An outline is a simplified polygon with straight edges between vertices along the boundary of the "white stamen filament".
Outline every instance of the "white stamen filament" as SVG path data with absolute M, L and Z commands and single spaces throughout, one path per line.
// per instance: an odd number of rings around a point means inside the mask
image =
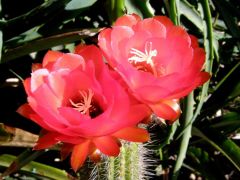
M 152 46 L 152 42 L 147 42 L 145 45 L 145 53 L 141 52 L 141 51 L 134 48 L 131 48 L 130 53 L 131 54 L 132 54 L 134 55 L 127 60 L 131 61 L 129 62 L 134 61 L 134 63 L 141 62 L 146 62 L 146 63 L 151 65 L 152 68 L 154 65 L 152 58 L 152 57 L 156 57 L 157 55 L 157 51 L 155 48 L 153 51 Z
M 81 91 L 79 92 L 83 99 L 82 101 L 84 102 L 74 103 L 71 99 L 69 100 L 71 104 L 74 108 L 72 108 L 78 111 L 82 114 L 86 114 L 89 115 L 89 110 L 92 106 L 91 104 L 93 95 L 94 95 L 93 91 L 90 89 L 88 89 L 88 93 L 85 91 Z

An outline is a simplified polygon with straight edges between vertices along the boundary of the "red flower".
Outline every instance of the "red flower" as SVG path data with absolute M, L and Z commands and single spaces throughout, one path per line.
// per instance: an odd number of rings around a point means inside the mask
M 59 142 L 63 142 L 62 155 L 64 158 L 72 150 L 71 161 L 71 166 L 76 171 L 84 162 L 88 155 L 94 159 L 99 152 L 103 153 L 110 156 L 118 156 L 120 144 L 118 138 L 126 140 L 140 142 L 147 141 L 149 137 L 147 131 L 136 126 L 139 122 L 149 114 L 149 110 L 145 105 L 133 103 L 121 85 L 114 79 L 106 65 L 104 64 L 100 50 L 94 46 L 79 46 L 75 54 L 66 54 L 58 52 L 50 51 L 46 54 L 43 60 L 42 67 L 34 66 L 34 71 L 29 78 L 24 81 L 24 86 L 28 96 L 28 103 L 21 106 L 18 110 L 19 113 L 29 118 L 44 128 L 46 132 L 38 141 L 34 149 L 40 149 L 47 148 Z
M 196 38 L 188 34 L 182 27 L 176 26 L 166 17 L 162 16 L 156 16 L 152 18 L 141 20 L 139 16 L 134 14 L 120 17 L 112 28 L 104 29 L 99 35 L 99 46 L 104 52 L 110 65 L 120 74 L 129 87 L 136 98 L 140 101 L 146 104 L 160 117 L 169 120 L 174 120 L 178 118 L 180 111 L 178 99 L 189 94 L 192 90 L 201 85 L 209 79 L 210 75 L 205 72 L 201 72 L 201 70 L 205 60 L 205 53 L 203 49 L 198 46 L 198 43 Z

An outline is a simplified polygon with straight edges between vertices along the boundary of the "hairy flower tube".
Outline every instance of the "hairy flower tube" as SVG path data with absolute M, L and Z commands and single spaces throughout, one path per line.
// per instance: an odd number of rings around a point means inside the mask
M 136 142 L 144 142 L 148 140 L 149 136 L 146 130 L 137 127 L 137 124 L 150 114 L 150 110 L 146 105 L 137 103 L 137 101 L 130 98 L 128 94 L 108 68 L 104 63 L 101 51 L 95 46 L 78 46 L 76 53 L 64 53 L 53 51 L 49 51 L 45 56 L 41 65 L 35 65 L 31 76 L 24 81 L 24 87 L 28 97 L 28 103 L 21 106 L 18 110 L 19 113 L 37 123 L 44 129 L 43 134 L 39 139 L 34 149 L 41 149 L 48 148 L 60 142 L 62 143 L 61 153 L 63 158 L 71 152 L 71 166 L 76 171 L 80 168 L 88 156 L 93 159 L 98 159 L 99 152 L 109 156 L 118 156 L 121 144 L 119 139 Z
M 150 107 L 153 113 L 164 119 L 174 121 L 179 117 L 180 113 L 179 99 L 189 94 L 192 90 L 206 82 L 210 77 L 209 73 L 201 71 L 205 60 L 205 53 L 203 49 L 199 47 L 197 40 L 194 36 L 188 34 L 182 27 L 174 25 L 167 17 L 159 16 L 142 20 L 137 14 L 131 15 L 125 15 L 117 19 L 112 28 L 107 28 L 100 32 L 98 39 L 98 44 L 107 58 L 108 62 L 121 76 L 136 99 Z

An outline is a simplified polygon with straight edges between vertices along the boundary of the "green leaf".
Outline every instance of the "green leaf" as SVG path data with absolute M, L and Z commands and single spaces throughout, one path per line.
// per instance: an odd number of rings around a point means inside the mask
M 123 15 L 125 10 L 125 0 L 120 0 L 114 1 L 116 0 L 107 0 L 106 2 L 106 6 L 108 14 L 109 19 L 111 23 L 112 24 L 113 24 L 117 18 Z
M 215 118 L 211 120 L 212 124 L 211 126 L 220 132 L 229 133 L 231 133 L 235 131 L 240 128 L 240 113 L 234 112 L 230 112 L 222 116 Z
M 96 35 L 101 29 L 81 29 L 83 30 L 79 30 L 65 33 L 54 35 L 49 37 L 45 37 L 37 40 L 31 41 L 27 43 L 12 49 L 8 49 L 3 55 L 2 63 L 4 63 L 16 58 L 26 55 L 30 54 L 29 53 L 38 51 L 48 49 L 55 46 L 74 42 L 75 41 L 80 40 L 84 38 Z
M 43 36 L 37 32 L 37 31 L 39 27 L 35 27 L 23 33 L 18 36 L 16 36 L 13 38 L 9 40 L 5 41 L 5 47 L 3 48 L 7 49 L 12 46 L 15 47 L 24 43 L 28 43 L 26 42 L 34 40 Z
M 232 7 L 229 2 L 225 0 L 213 0 L 213 1 L 216 6 L 218 10 L 221 14 L 223 18 L 223 19 L 232 35 L 234 38 L 239 39 L 240 37 L 240 32 L 238 24 L 237 24 L 238 22 L 234 19 L 233 12 L 239 12 L 239 10 L 235 9 L 233 5 Z M 238 47 L 240 50 L 240 44 L 238 41 Z
M 200 12 L 201 15 L 203 20 L 203 28 L 204 42 L 204 46 L 206 53 L 205 67 L 205 71 L 210 73 L 211 75 L 214 57 L 213 37 L 212 18 L 212 17 L 208 0 L 201 0 L 199 4 Z M 199 102 L 197 106 L 192 119 L 191 122 L 193 122 L 198 118 L 204 103 L 206 101 L 208 94 L 209 85 L 210 81 L 207 81 L 203 86 L 201 91 L 200 98 Z
M 176 25 L 180 25 L 180 17 L 179 8 L 179 4 L 180 0 L 171 0 L 169 4 L 170 6 L 169 5 L 170 11 L 170 17 L 174 24 Z
M 127 0 L 126 3 L 126 8 L 129 14 L 130 13 L 137 13 L 137 15 L 139 10 L 140 12 L 143 16 L 143 18 L 146 18 L 154 16 L 154 10 L 151 6 L 149 2 L 149 0 Z
M 5 24 L 4 22 L 3 28 L 6 33 L 10 33 L 10 36 L 13 37 L 30 29 L 36 26 L 38 26 L 44 24 L 48 21 L 52 19 L 54 17 L 61 11 L 63 11 L 65 6 L 70 0 L 63 0 L 59 1 L 53 0 L 48 0 L 43 3 L 30 11 L 22 15 L 15 18 L 8 20 Z M 10 39 L 9 36 L 8 39 Z
M 192 157 L 196 162 L 200 164 L 201 163 L 208 163 L 210 160 L 208 153 L 200 148 L 194 147 L 190 147 L 188 150 L 188 155 L 192 156 Z
M 46 177 L 53 179 L 60 179 L 58 180 L 64 179 L 68 179 L 69 177 L 68 173 L 63 170 L 58 169 L 51 166 L 50 166 L 40 163 L 32 161 L 33 162 L 30 162 L 26 165 L 21 168 L 22 171 L 28 172 L 33 175 L 32 176 L 36 175 L 40 175 Z M 13 161 L 15 161 L 16 157 L 16 156 L 11 155 L 7 154 L 2 154 L 4 155 L 0 155 L 0 166 L 2 166 L 6 167 L 10 166 Z M 6 176 L 6 175 L 7 174 L 3 175 Z M 43 177 L 41 178 L 45 179 Z
M 223 127 L 233 123 L 237 121 L 238 121 L 237 124 L 240 124 L 240 113 L 236 112 L 230 112 L 220 117 L 218 117 L 210 121 L 218 121 L 218 123 L 213 124 L 212 127 Z
M 160 143 L 158 147 L 160 149 L 164 148 L 165 146 L 170 144 L 174 139 L 174 136 L 176 132 L 178 127 L 180 124 L 179 125 L 179 120 L 175 121 L 170 127 L 169 125 L 166 136 L 162 137 L 163 141 L 163 142 Z
M 235 98 L 236 97 L 240 95 L 240 81 L 233 87 L 232 91 L 229 95 L 229 99 Z
M 97 0 L 80 0 L 82 1 L 76 0 L 72 0 L 66 5 L 65 10 L 75 10 L 84 8 L 92 6 Z
M 184 131 L 181 141 L 179 151 L 174 168 L 173 172 L 173 176 L 172 178 L 173 180 L 178 178 L 179 173 L 185 159 L 191 136 L 192 123 L 192 119 L 193 115 L 195 101 L 194 100 L 194 94 L 192 91 L 187 97 L 184 102 L 184 117 L 183 121 Z
M 215 165 L 213 159 L 209 156 L 208 152 L 207 152 L 200 148 L 194 147 L 189 147 L 187 154 L 188 158 L 190 158 L 191 162 L 190 160 L 187 165 L 194 168 L 194 170 L 195 170 L 200 173 L 200 175 L 207 179 L 212 180 L 216 180 L 221 178 L 218 173 Z
M 197 136 L 203 139 L 219 151 L 227 158 L 228 158 L 231 163 L 240 171 L 240 150 L 239 146 L 230 139 L 229 139 L 222 134 L 218 132 L 214 129 L 212 128 L 206 127 L 202 130 L 199 129 L 193 126 L 192 133 L 195 136 Z
M 38 151 L 33 151 L 28 149 L 26 150 L 17 157 L 10 165 L 3 174 L 3 176 L 6 176 L 14 172 L 15 172 L 20 169 L 27 164 L 38 157 L 39 156 L 45 152 L 44 150 Z
M 240 92 L 238 88 L 240 85 L 239 79 L 240 75 L 240 62 L 239 62 L 226 74 L 216 87 L 216 89 L 208 100 L 204 105 L 203 110 L 201 114 L 198 118 L 200 119 L 206 116 L 207 115 L 211 115 L 216 112 L 219 108 L 223 107 L 228 101 L 240 95 Z
M 189 20 L 201 31 L 203 31 L 203 24 L 201 16 L 197 10 L 196 11 L 195 7 L 186 1 L 184 0 L 185 1 L 180 1 L 179 4 L 179 13 L 184 16 Z
M 138 14 L 142 19 L 143 17 L 143 15 L 139 8 L 137 7 L 136 6 L 133 2 L 132 0 L 126 0 L 125 3 L 125 7 L 128 14 L 134 14 L 132 13 Z
M 194 6 L 185 0 L 181 1 L 179 1 L 179 13 L 184 16 L 191 22 L 202 32 L 204 32 L 206 28 L 204 28 L 204 24 L 202 20 L 201 15 L 195 7 L 196 6 Z M 218 42 L 214 35 L 212 38 L 213 38 L 212 40 L 214 52 L 215 52 L 216 60 L 218 60 Z M 208 32 L 204 33 L 207 34 L 207 33 Z

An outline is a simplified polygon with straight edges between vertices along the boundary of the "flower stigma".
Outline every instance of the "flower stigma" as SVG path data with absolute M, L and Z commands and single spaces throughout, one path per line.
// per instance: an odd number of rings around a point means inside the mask
M 77 103 L 74 103 L 71 99 L 69 100 L 74 109 L 78 111 L 82 114 L 90 115 L 90 108 L 92 108 L 93 107 L 91 103 L 92 103 L 92 99 L 94 94 L 92 90 L 90 89 L 88 89 L 88 93 L 85 91 L 79 91 L 79 92 L 82 97 L 82 98 L 81 102 Z
M 137 49 L 133 48 L 132 49 L 131 47 L 130 54 L 134 55 L 132 57 L 128 58 L 128 60 L 131 64 L 133 62 L 134 64 L 139 63 L 145 63 L 150 66 L 152 70 L 154 75 L 157 76 L 157 72 L 152 58 L 157 56 L 157 51 L 156 49 L 152 49 L 152 42 L 146 42 L 145 45 L 145 53 Z M 138 69 L 142 69 L 142 67 L 137 67 Z

